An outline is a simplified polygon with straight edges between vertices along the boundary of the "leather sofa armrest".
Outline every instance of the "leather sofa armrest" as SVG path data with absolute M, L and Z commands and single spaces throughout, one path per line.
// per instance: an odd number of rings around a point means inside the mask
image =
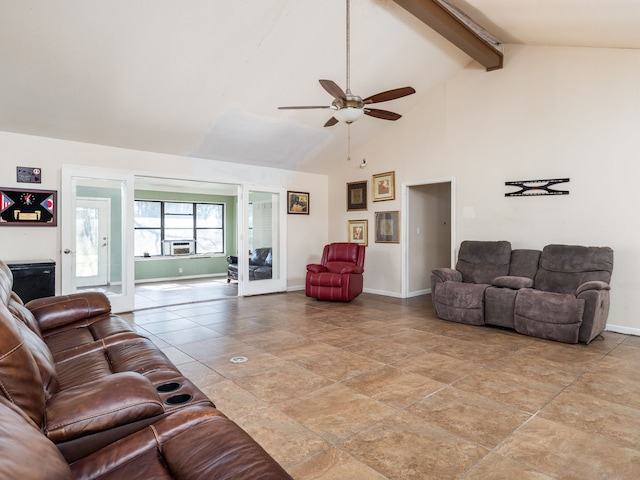
M 322 265 L 318 264 L 308 264 L 306 268 L 308 272 L 315 273 L 327 272 L 328 271 L 326 267 Z
M 227 262 L 230 264 L 237 264 L 238 262 L 238 257 L 233 255 L 229 255 L 228 257 L 227 255 Z
M 438 278 L 442 282 L 449 281 L 462 282 L 462 274 L 458 271 L 454 269 L 448 268 L 439 268 L 432 271 L 432 275 Z
M 42 331 L 44 331 L 61 326 L 100 315 L 111 313 L 111 305 L 107 296 L 100 292 L 84 292 L 81 293 L 37 299 L 30 301 L 25 305 L 32 313 L 38 322 Z
M 164 407 L 159 395 L 151 381 L 142 375 L 134 372 L 119 372 L 91 382 L 64 390 L 50 398 L 46 406 L 46 421 L 44 430 L 50 440 L 57 443 L 113 428 L 164 413 Z
M 508 288 L 516 290 L 523 288 L 532 288 L 535 282 L 530 278 L 526 277 L 512 276 L 500 276 L 495 278 L 491 282 L 492 286 Z
M 589 290 L 610 290 L 610 286 L 608 283 L 601 281 L 589 281 L 582 284 L 577 288 L 576 292 L 576 296 L 578 296 L 582 293 Z

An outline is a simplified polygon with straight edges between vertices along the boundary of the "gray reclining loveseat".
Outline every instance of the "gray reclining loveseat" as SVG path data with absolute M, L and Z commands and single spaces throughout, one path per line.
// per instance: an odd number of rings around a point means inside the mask
M 512 249 L 509 241 L 463 241 L 460 247 L 456 269 L 442 268 L 431 271 L 431 290 L 435 312 L 442 319 L 475 325 L 493 325 L 515 329 L 518 333 L 569 343 L 583 342 L 588 344 L 605 329 L 610 304 L 609 287 L 613 265 L 613 250 L 608 247 L 590 247 L 570 245 L 546 245 L 542 251 L 526 249 Z

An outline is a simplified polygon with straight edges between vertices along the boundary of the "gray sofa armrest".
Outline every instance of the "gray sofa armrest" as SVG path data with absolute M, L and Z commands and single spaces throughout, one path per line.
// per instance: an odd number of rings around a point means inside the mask
M 491 281 L 492 286 L 508 288 L 516 290 L 523 288 L 532 288 L 534 283 L 532 279 L 527 277 L 513 276 L 501 276 L 495 278 Z
M 436 277 L 439 281 L 443 282 L 448 281 L 462 282 L 462 273 L 454 269 L 448 268 L 439 268 L 432 271 L 432 276 Z
M 579 286 L 576 291 L 576 295 L 579 300 L 584 302 L 584 309 L 583 322 L 580 328 L 579 341 L 589 344 L 601 331 L 605 329 L 610 305 L 610 287 L 607 282 L 597 281 L 589 281 Z
M 593 290 L 610 290 L 610 286 L 608 283 L 601 281 L 589 281 L 582 284 L 577 288 L 576 292 L 576 296 L 578 296 L 582 293 L 586 291 Z

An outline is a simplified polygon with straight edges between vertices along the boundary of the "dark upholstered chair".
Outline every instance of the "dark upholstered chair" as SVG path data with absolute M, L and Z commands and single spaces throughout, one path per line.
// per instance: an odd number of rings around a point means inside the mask
M 494 278 L 509 275 L 511 256 L 511 244 L 507 241 L 463 241 L 460 246 L 458 257 L 455 270 L 450 268 L 440 268 L 432 271 L 431 280 L 431 290 L 434 307 L 437 315 L 442 319 L 475 325 L 484 325 L 484 294 Z
M 613 264 L 613 250 L 608 247 L 592 247 L 569 245 L 547 245 L 543 249 L 533 287 L 520 290 L 516 298 L 514 321 L 516 331 L 528 335 L 571 343 L 583 342 L 587 344 L 605 329 L 610 303 L 609 290 Z
M 263 248 L 257 248 L 249 255 L 249 280 L 272 279 L 272 272 L 273 256 L 271 247 L 265 247 Z M 228 256 L 227 259 L 228 263 L 227 282 L 228 283 L 232 280 L 238 280 L 238 256 Z
M 306 286 L 305 290 L 306 296 L 322 300 L 350 301 L 362 293 L 365 252 L 365 246 L 354 243 L 332 243 L 325 246 L 320 264 L 307 264 Z

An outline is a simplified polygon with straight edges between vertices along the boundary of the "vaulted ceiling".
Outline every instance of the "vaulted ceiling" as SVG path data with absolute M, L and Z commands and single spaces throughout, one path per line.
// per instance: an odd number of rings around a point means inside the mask
M 0 130 L 134 149 L 289 169 L 322 172 L 333 162 L 346 160 L 347 126 L 341 123 L 324 129 L 330 110 L 277 110 L 280 105 L 329 105 L 332 99 L 317 81 L 327 78 L 346 88 L 345 0 L 0 0 Z M 351 91 L 363 97 L 398 87 L 414 86 L 416 94 L 379 105 L 383 108 L 405 114 L 428 93 L 475 60 L 409 11 L 428 0 L 351 0 Z M 447 0 L 465 13 L 503 43 L 640 49 L 640 3 L 636 0 Z M 351 126 L 352 149 L 388 128 L 391 122 L 365 116 Z

